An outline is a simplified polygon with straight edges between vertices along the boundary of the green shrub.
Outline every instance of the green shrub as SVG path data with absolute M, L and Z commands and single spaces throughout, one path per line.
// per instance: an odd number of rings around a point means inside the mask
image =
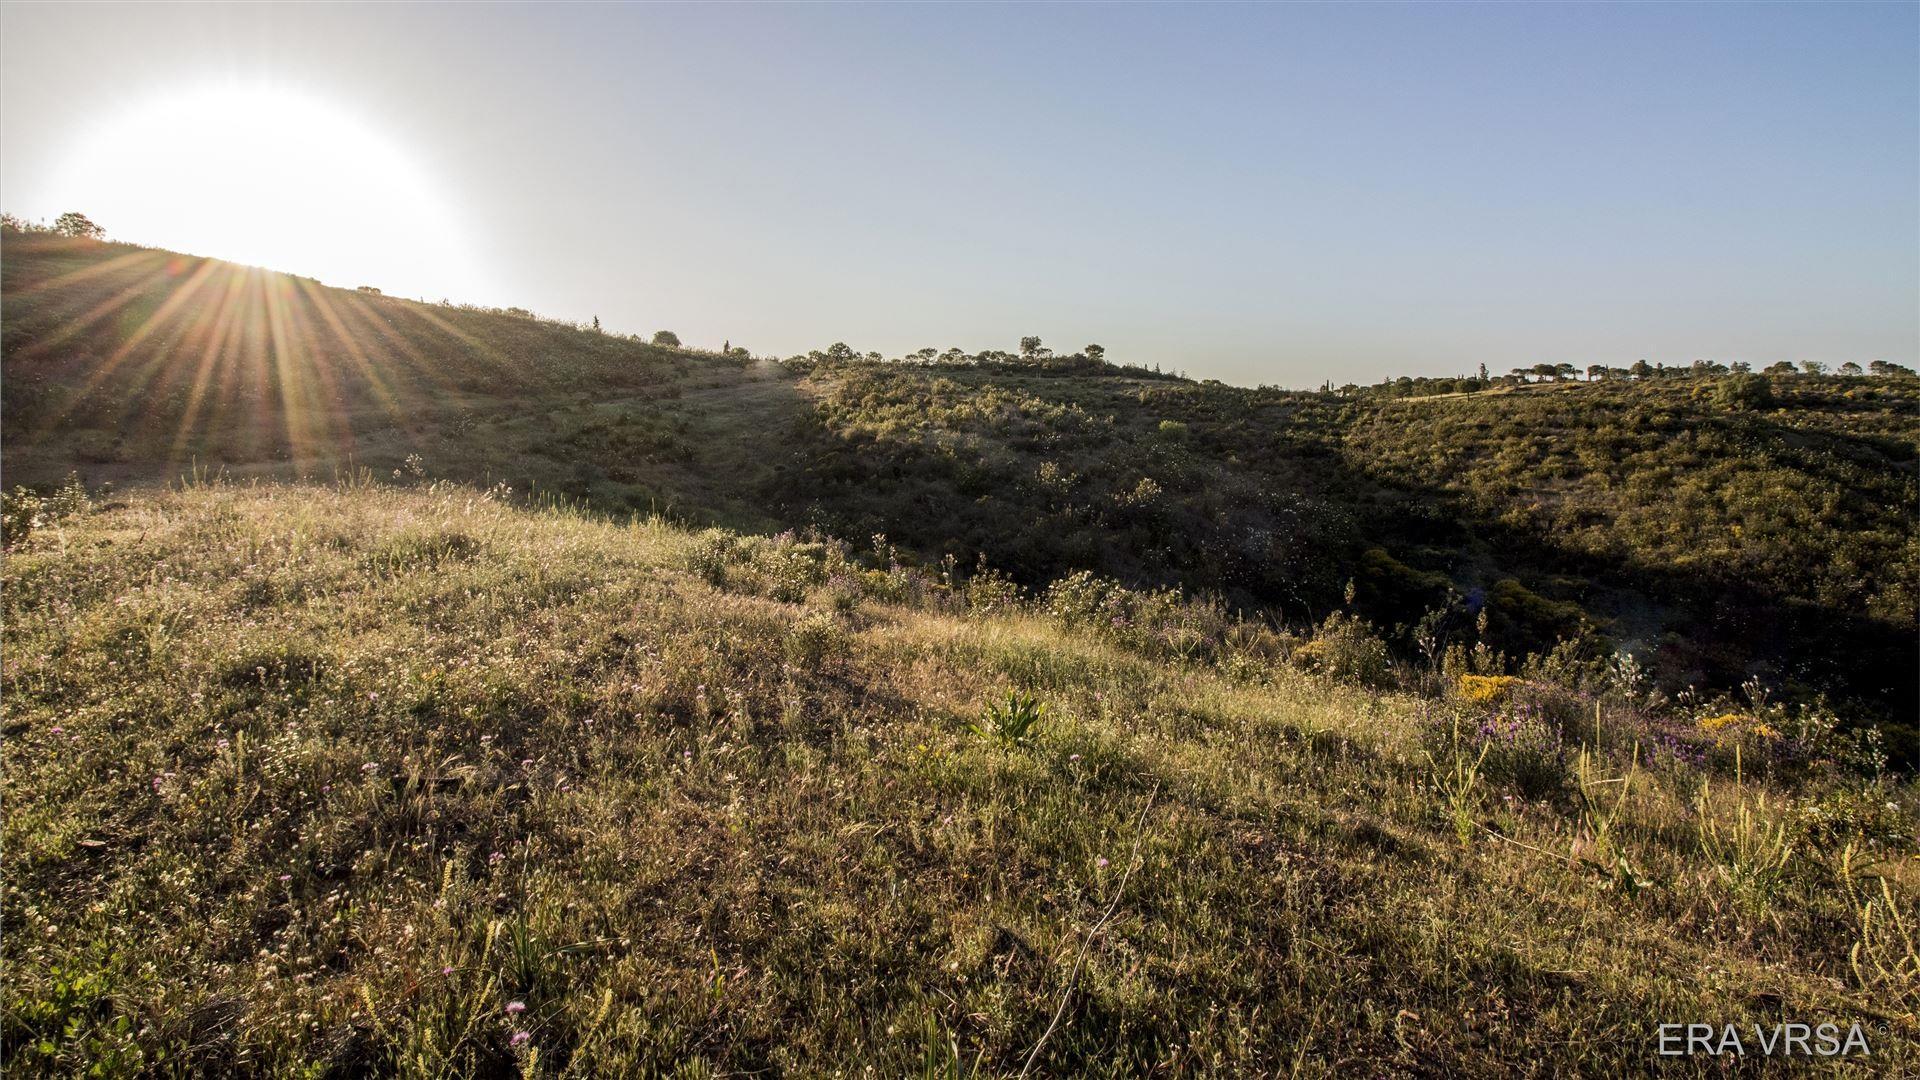
M 1334 612 L 1318 627 L 1311 640 L 1297 647 L 1292 654 L 1295 664 L 1307 670 L 1339 680 L 1369 686 L 1384 686 L 1391 681 L 1393 668 L 1391 655 L 1386 645 L 1365 620 L 1345 612 Z
M 1774 400 L 1770 381 L 1764 375 L 1749 373 L 1727 375 L 1715 384 L 1712 393 L 1713 403 L 1722 407 L 1740 410 L 1755 410 L 1771 407 Z

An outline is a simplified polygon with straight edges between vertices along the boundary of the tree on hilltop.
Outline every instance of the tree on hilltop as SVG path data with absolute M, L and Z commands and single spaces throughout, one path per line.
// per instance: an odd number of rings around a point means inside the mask
M 83 214 L 72 210 L 60 215 L 53 224 L 53 231 L 59 235 L 76 238 L 103 239 L 105 235 L 105 229 Z

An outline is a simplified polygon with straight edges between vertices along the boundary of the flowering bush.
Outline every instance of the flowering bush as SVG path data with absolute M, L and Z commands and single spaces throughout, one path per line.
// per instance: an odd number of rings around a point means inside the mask
M 1732 742 L 1750 738 L 1770 742 L 1778 741 L 1782 734 L 1773 726 L 1752 716 L 1738 713 L 1724 713 L 1702 718 L 1696 723 L 1701 732 L 1713 738 L 1717 745 L 1727 746 Z
M 1570 750 L 1562 731 L 1542 707 L 1531 702 L 1516 703 L 1482 718 L 1471 733 L 1471 741 L 1485 750 L 1480 771 L 1489 782 L 1509 786 L 1528 799 L 1547 799 L 1563 792 L 1569 773 Z
M 1515 676 L 1462 674 L 1458 680 L 1458 693 L 1463 700 L 1472 705 L 1491 705 L 1507 700 L 1513 688 L 1522 681 Z

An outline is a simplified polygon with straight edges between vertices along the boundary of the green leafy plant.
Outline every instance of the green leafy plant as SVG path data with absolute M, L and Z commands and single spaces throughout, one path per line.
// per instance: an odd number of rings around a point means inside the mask
M 971 728 L 975 733 L 1008 749 L 1024 746 L 1032 741 L 1036 727 L 1046 714 L 1046 705 L 1034 695 L 1018 691 L 1010 691 L 1004 703 L 990 702 L 983 711 L 980 719 L 972 724 Z

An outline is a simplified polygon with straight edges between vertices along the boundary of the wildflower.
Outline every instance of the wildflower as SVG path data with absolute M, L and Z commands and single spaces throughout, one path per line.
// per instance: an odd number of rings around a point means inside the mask
M 494 851 L 489 856 L 488 862 L 491 866 L 503 862 L 506 856 L 502 853 L 498 851 Z
M 455 970 L 453 966 L 447 965 L 441 969 L 442 976 L 449 976 L 453 974 Z
M 1082 759 L 1082 755 L 1076 753 L 1070 755 L 1069 760 L 1070 763 L 1079 763 Z
M 517 1015 L 525 1011 L 526 1007 L 525 1003 L 519 1000 L 515 1000 L 508 1003 L 505 1007 L 505 1011 L 510 1015 Z
M 1099 857 L 1096 862 L 1096 866 L 1102 869 L 1106 868 L 1110 865 L 1109 860 L 1105 857 Z
M 510 1046 L 517 1047 L 524 1045 L 532 1039 L 531 1033 L 524 1030 L 520 1030 L 513 1033 L 510 1039 Z
M 362 773 L 370 773 L 376 771 L 379 767 L 378 763 L 374 762 L 366 762 L 361 768 Z
M 216 748 L 223 751 L 229 748 L 229 741 L 223 738 L 218 740 L 216 744 Z
M 64 728 L 61 726 L 55 726 L 51 729 L 50 734 L 57 736 L 64 734 Z
M 292 878 L 292 874 L 282 874 L 278 876 L 278 880 L 283 883 L 290 882 Z
M 1480 705 L 1493 704 L 1505 698 L 1521 680 L 1514 676 L 1496 675 L 1487 676 L 1464 674 L 1459 677 L 1459 693 L 1468 703 Z

